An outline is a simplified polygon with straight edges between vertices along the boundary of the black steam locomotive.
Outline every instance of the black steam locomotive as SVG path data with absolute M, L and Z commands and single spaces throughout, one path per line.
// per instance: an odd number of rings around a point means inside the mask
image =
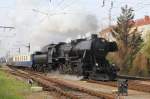
M 92 39 L 79 39 L 73 40 L 69 43 L 59 42 L 61 43 L 55 44 L 51 44 L 47 46 L 45 46 L 41 52 L 36 52 L 33 54 L 32 55 L 33 69 L 37 71 L 54 71 L 58 70 L 61 73 L 68 74 L 81 75 L 85 78 L 87 79 L 102 80 L 113 80 L 115 79 L 117 74 L 117 70 L 114 65 L 110 64 L 106 58 L 106 54 L 107 56 L 108 52 L 112 52 L 117 51 L 117 46 L 116 42 L 109 42 L 103 38 L 98 38 L 97 35 L 93 34 L 91 38 Z

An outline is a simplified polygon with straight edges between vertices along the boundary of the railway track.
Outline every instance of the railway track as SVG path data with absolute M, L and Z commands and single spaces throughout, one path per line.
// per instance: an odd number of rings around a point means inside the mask
M 146 77 L 148 78 L 144 77 L 140 77 L 130 76 L 124 75 L 120 75 L 117 77 L 123 79 L 127 79 L 129 80 L 128 83 L 129 86 L 128 87 L 129 89 L 134 90 L 146 92 L 149 92 L 150 94 L 150 84 L 146 84 L 140 83 L 141 80 L 145 82 L 145 81 L 149 83 L 150 83 L 150 78 Z M 93 95 L 97 94 L 95 95 L 99 97 L 102 96 L 106 97 L 104 96 L 106 95 L 102 95 L 105 93 L 97 93 L 88 91 L 81 88 L 79 88 L 76 86 L 71 85 L 67 84 L 64 82 L 54 79 L 50 78 L 52 79 L 46 77 L 46 76 L 43 75 L 43 73 L 38 73 L 40 72 L 37 73 L 30 70 L 23 70 L 27 72 L 28 72 L 33 75 L 39 76 L 44 79 L 54 83 L 57 83 L 62 86 L 66 86 L 70 88 L 76 89 L 77 90 L 82 91 L 86 93 L 89 93 Z M 93 83 L 95 83 L 109 86 L 116 87 L 117 87 L 117 82 L 115 81 L 103 82 L 103 81 L 87 80 L 86 81 Z M 114 97 L 110 95 L 109 95 L 107 96 Z M 15 69 L 17 68 L 13 68 L 12 67 L 10 68 Z
M 150 81 L 150 77 L 140 77 L 134 76 L 122 75 L 117 75 L 118 80 L 119 79 L 123 79 L 134 80 L 139 80 Z
M 99 92 L 91 90 L 75 85 L 71 84 L 72 83 L 67 83 L 61 80 L 56 79 L 52 78 L 49 78 L 45 76 L 42 74 L 31 71 L 25 70 L 26 71 L 19 70 L 15 68 L 12 69 L 14 70 L 8 73 L 10 73 L 14 75 L 20 76 L 25 78 L 28 79 L 32 79 L 37 82 L 42 86 L 43 86 L 44 89 L 48 91 L 54 91 L 64 96 L 69 97 L 69 99 L 114 99 L 115 95 L 113 94 L 109 94 L 101 92 Z
M 149 85 L 141 83 L 140 84 L 140 80 L 148 82 L 150 82 L 150 78 L 141 77 L 129 76 L 125 75 L 122 75 L 118 76 L 118 78 L 125 79 L 129 79 L 128 84 L 129 85 L 128 88 L 132 90 L 142 91 L 145 92 L 149 92 L 150 94 L 150 83 Z M 30 70 L 31 71 L 27 70 L 24 70 L 27 72 L 28 72 L 33 75 L 39 76 L 44 79 L 54 83 L 57 83 L 62 86 L 66 86 L 70 88 L 76 89 L 77 90 L 82 91 L 86 93 L 89 93 L 93 95 L 97 94 L 95 95 L 99 97 L 101 96 L 105 97 L 105 94 L 103 93 L 97 93 L 88 91 L 81 88 L 79 88 L 76 86 L 71 85 L 64 83 L 66 82 L 62 83 L 63 82 L 55 79 L 50 78 L 52 79 L 46 77 L 46 76 L 43 75 L 43 73 L 38 73 L 40 72 L 37 73 Z M 86 81 L 99 84 L 115 87 L 117 87 L 117 82 L 115 81 L 104 82 L 102 81 L 88 80 Z M 107 95 L 106 96 L 114 97 L 115 96 Z M 14 68 L 12 69 L 17 69 L 15 68 Z
M 145 80 L 147 81 L 142 81 L 143 82 L 149 83 L 149 84 L 141 83 L 140 84 L 141 81 L 139 80 L 129 80 L 128 83 L 128 87 L 129 89 L 139 91 L 146 92 L 150 93 L 150 86 L 150 81 L 149 81 Z M 106 82 L 100 81 L 88 80 L 88 82 L 95 83 L 99 84 L 106 85 L 114 87 L 115 87 L 119 86 L 117 85 L 117 81 L 112 81 Z

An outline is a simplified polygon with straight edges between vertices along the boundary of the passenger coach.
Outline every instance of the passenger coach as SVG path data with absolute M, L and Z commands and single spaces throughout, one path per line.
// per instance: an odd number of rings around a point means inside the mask
M 29 55 L 15 55 L 17 56 L 10 57 L 7 62 L 8 65 L 19 67 L 32 67 L 32 65 L 31 56 Z

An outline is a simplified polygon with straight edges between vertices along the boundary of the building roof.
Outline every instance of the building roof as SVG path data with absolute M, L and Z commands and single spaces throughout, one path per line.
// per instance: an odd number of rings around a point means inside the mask
M 150 16 L 145 16 L 144 18 L 138 19 L 133 22 L 135 22 L 135 26 L 138 26 L 136 27 L 146 25 L 150 24 Z
M 139 19 L 131 21 L 134 22 L 135 27 L 138 27 L 150 24 L 150 16 L 146 16 L 148 15 L 144 16 L 146 17 Z M 113 26 L 106 28 L 100 31 L 101 35 L 103 35 L 103 34 L 111 32 L 111 28 L 115 27 L 116 26 Z

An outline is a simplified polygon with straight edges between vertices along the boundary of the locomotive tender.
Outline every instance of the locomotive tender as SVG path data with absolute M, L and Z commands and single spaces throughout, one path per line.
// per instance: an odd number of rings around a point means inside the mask
M 110 42 L 106 40 L 103 38 L 98 38 L 96 34 L 91 35 L 91 39 L 79 39 L 73 40 L 69 43 L 61 42 L 57 44 L 51 44 L 47 46 L 45 46 L 41 52 L 36 52 L 33 54 L 32 55 L 32 66 L 34 70 L 41 71 L 55 71 L 57 70 L 61 73 L 68 74 L 72 74 L 80 76 L 82 75 L 85 78 L 97 80 L 115 80 L 115 79 L 117 75 L 117 70 L 113 64 L 110 64 L 106 58 L 106 56 L 109 52 L 113 52 L 118 50 L 116 42 Z

